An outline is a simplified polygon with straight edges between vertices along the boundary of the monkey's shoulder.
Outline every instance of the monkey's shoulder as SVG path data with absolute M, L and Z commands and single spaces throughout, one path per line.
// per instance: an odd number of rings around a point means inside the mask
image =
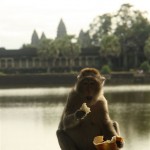
M 91 111 L 97 112 L 101 111 L 99 112 L 106 112 L 108 110 L 108 106 L 107 101 L 106 99 L 98 99 L 95 103 L 95 104 L 91 106 Z
M 107 105 L 107 101 L 104 95 L 99 95 L 98 99 L 97 97 L 96 105 Z
M 107 102 L 106 98 L 105 98 L 104 94 L 100 94 L 98 97 L 99 102 L 100 101 Z

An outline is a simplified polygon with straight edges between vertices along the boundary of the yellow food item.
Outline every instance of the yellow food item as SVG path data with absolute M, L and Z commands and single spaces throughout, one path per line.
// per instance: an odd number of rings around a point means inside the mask
M 121 137 L 117 137 L 115 136 L 111 138 L 113 139 L 105 141 L 103 140 L 103 136 L 96 136 L 93 141 L 93 143 L 95 146 L 97 150 L 119 150 L 119 148 L 117 146 L 116 141 L 120 141 L 123 142 L 123 138 Z
M 94 138 L 94 142 L 93 140 L 94 145 L 96 145 L 101 144 L 104 140 L 103 141 L 103 136 L 97 136 Z
M 86 104 L 87 103 L 83 103 L 80 109 L 81 110 L 85 111 L 86 113 L 87 114 L 91 112 L 90 109 Z

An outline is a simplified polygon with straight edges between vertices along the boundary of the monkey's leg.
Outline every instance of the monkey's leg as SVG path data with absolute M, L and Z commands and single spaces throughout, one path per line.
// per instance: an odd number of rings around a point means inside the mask
M 61 148 L 61 150 L 78 150 L 80 149 L 76 148 L 75 144 L 73 142 L 65 132 L 66 131 L 61 130 L 57 130 L 56 134 L 57 134 L 58 141 Z

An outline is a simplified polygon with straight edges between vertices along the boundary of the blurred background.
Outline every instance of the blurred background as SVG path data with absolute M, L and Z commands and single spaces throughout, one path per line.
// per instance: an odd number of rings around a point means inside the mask
M 107 79 L 104 88 L 105 96 L 108 100 L 111 119 L 118 121 L 121 129 L 121 135 L 125 140 L 125 145 L 124 150 L 147 150 L 150 145 L 150 49 L 150 7 L 145 0 L 139 2 L 136 0 L 114 0 L 113 3 L 109 1 L 102 2 L 97 0 L 81 1 L 78 0 L 74 1 L 67 0 L 63 1 L 57 0 L 54 2 L 50 0 L 28 0 L 24 1 L 16 0 L 6 0 L 0 2 L 0 19 L 1 23 L 0 28 L 0 150 L 47 150 L 51 149 L 56 150 L 60 150 L 56 136 L 56 132 L 58 125 L 69 91 L 76 81 L 76 77 L 80 69 L 87 67 L 93 67 L 98 69 Z

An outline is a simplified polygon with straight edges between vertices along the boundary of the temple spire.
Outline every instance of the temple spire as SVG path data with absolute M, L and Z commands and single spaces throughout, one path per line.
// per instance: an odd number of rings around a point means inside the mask
M 61 38 L 65 36 L 66 35 L 67 35 L 66 27 L 62 19 L 61 19 L 58 26 L 57 31 L 57 38 Z
M 43 31 L 40 39 L 41 40 L 45 40 L 46 38 L 46 36 L 44 32 Z
M 39 38 L 37 33 L 36 30 L 34 30 L 31 38 L 31 45 L 36 46 L 39 44 Z

